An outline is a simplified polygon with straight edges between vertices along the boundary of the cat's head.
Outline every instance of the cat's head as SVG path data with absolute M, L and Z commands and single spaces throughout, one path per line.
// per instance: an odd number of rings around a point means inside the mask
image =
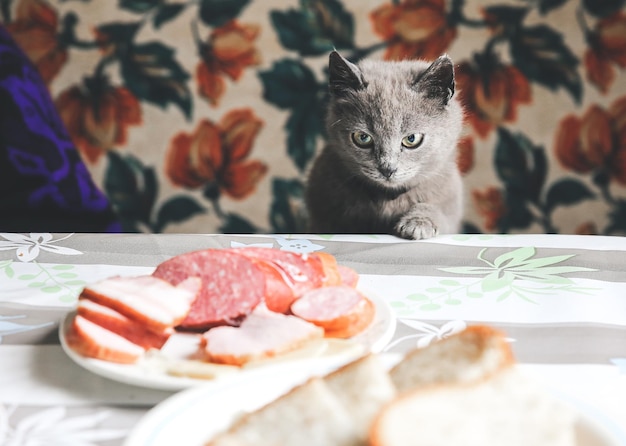
M 462 127 L 462 110 L 454 95 L 455 89 L 454 67 L 450 58 L 444 55 L 431 63 L 420 61 L 402 61 L 398 62 L 371 60 L 365 60 L 356 65 L 351 63 L 336 52 L 331 52 L 329 60 L 329 81 L 330 99 L 327 120 L 327 132 L 331 148 L 337 152 L 355 175 L 362 175 L 370 182 L 384 188 L 403 189 L 418 185 L 421 179 L 440 174 L 445 167 L 455 162 L 457 141 Z

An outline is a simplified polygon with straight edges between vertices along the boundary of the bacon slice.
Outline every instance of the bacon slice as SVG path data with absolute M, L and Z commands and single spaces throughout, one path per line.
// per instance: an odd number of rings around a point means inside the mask
M 199 279 L 193 279 L 177 287 L 157 277 L 148 275 L 144 276 L 124 277 L 118 276 L 102 280 L 93 284 L 87 285 L 82 292 L 80 298 L 83 299 L 87 298 L 101 305 L 106 306 L 139 323 L 144 324 L 151 330 L 160 332 L 177 325 L 186 317 L 196 297 L 200 283 Z
M 306 293 L 291 305 L 291 310 L 294 315 L 323 328 L 327 337 L 339 337 L 344 338 L 353 336 L 364 330 L 373 320 L 375 313 L 375 306 L 357 290 L 347 285 L 339 285 L 320 288 Z
M 79 300 L 77 307 L 77 314 L 94 323 L 146 349 L 154 348 L 159 350 L 174 332 L 173 328 L 169 328 L 161 331 L 155 331 L 148 329 L 145 325 L 141 324 L 106 306 L 97 303 L 86 298 Z
M 231 327 L 225 326 L 213 328 L 202 335 L 202 341 L 207 359 L 212 362 L 235 365 L 242 365 L 251 361 L 268 358 L 297 349 L 310 340 L 323 337 L 324 331 L 320 328 L 299 318 L 270 311 L 263 305 L 259 305 L 243 322 L 240 327 Z
M 142 347 L 94 323 L 77 314 L 73 319 L 66 335 L 66 339 L 69 346 L 78 353 L 84 356 L 119 363 L 135 363 L 146 350 Z

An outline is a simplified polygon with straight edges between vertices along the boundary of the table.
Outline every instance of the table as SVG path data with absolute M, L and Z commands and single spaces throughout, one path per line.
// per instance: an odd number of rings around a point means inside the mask
M 407 241 L 384 235 L 314 235 L 80 234 L 2 234 L 0 243 L 0 445 L 19 445 L 42 438 L 49 444 L 120 445 L 136 423 L 150 409 L 173 393 L 130 386 L 97 376 L 74 364 L 62 350 L 57 333 L 59 322 L 75 304 L 78 293 L 86 283 L 116 274 L 131 275 L 150 273 L 156 265 L 174 255 L 198 249 L 254 245 L 301 252 L 326 251 L 361 274 L 360 286 L 388 300 L 397 318 L 397 328 L 385 351 L 402 352 L 454 333 L 469 324 L 486 323 L 506 331 L 518 361 L 551 386 L 583 402 L 626 442 L 626 238 L 594 236 L 538 235 L 450 235 L 424 241 Z

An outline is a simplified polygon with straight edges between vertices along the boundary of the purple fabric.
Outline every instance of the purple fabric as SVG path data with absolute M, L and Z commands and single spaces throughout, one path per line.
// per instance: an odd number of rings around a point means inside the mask
M 47 89 L 35 67 L 17 46 L 4 27 L 0 24 L 0 231 L 31 232 L 121 232 L 121 226 L 117 220 L 105 195 L 97 188 L 63 124 Z

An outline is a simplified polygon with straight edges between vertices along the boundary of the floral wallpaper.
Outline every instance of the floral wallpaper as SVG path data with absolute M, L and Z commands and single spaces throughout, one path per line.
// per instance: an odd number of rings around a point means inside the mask
M 293 233 L 307 231 L 302 196 L 307 170 L 324 140 L 323 120 L 326 96 L 328 53 L 335 48 L 354 62 L 366 57 L 388 59 L 432 59 L 446 52 L 455 60 L 459 96 L 466 109 L 465 134 L 459 146 L 458 164 L 466 183 L 466 211 L 464 231 L 475 233 L 549 232 L 597 234 L 626 234 L 626 0 L 394 0 L 390 1 L 336 0 L 117 0 L 0 0 L 0 21 L 37 67 L 49 88 L 62 119 L 93 176 L 121 218 L 125 232 L 260 232 Z

